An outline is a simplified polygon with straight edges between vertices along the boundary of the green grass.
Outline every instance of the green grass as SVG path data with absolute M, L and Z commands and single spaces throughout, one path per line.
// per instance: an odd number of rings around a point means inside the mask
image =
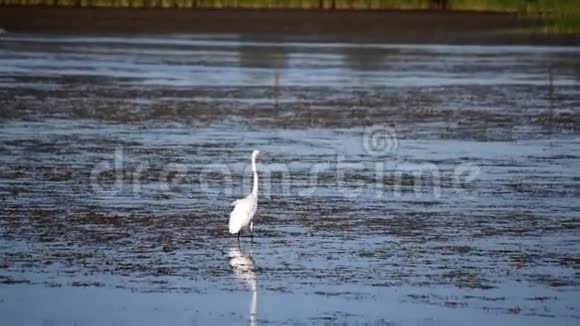
M 543 18 L 546 23 L 540 32 L 561 34 L 570 33 L 580 33 L 580 0 L 452 0 L 450 3 L 450 9 L 455 10 L 499 11 L 500 12 L 515 12 Z
M 216 9 L 229 8 L 262 9 L 312 9 L 343 10 L 347 9 L 362 10 L 393 9 L 426 9 L 436 7 L 436 1 L 430 0 L 0 0 L 0 5 L 19 6 L 53 6 L 76 7 L 117 7 L 140 8 L 212 8 Z M 447 0 L 447 10 L 495 11 L 500 12 L 513 12 L 542 17 L 547 22 L 540 32 L 551 33 L 580 33 L 580 0 Z

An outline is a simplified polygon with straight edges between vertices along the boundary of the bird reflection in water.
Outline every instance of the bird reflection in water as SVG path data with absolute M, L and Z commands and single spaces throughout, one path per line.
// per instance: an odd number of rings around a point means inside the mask
M 256 268 L 254 260 L 250 253 L 246 253 L 238 246 L 230 247 L 229 254 L 230 267 L 232 267 L 235 277 L 247 287 L 251 291 L 250 314 L 250 325 L 257 325 L 257 287 Z

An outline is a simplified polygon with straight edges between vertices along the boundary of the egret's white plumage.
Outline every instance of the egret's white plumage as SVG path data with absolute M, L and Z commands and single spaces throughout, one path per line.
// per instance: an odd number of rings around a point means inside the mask
M 252 220 L 256 211 L 258 202 L 258 177 L 256 165 L 256 158 L 261 153 L 257 150 L 254 150 L 252 154 L 253 187 L 252 192 L 244 198 L 236 200 L 231 204 L 234 208 L 230 214 L 229 223 L 229 232 L 232 234 L 239 234 L 242 228 L 249 226 L 252 233 L 253 231 L 253 222 Z

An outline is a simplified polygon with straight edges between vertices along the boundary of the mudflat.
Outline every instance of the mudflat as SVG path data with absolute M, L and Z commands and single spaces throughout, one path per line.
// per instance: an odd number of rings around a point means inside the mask
M 580 262 L 578 258 L 578 232 L 580 228 L 580 113 L 580 48 L 545 46 L 490 46 L 280 41 L 265 41 L 261 35 L 182 34 L 104 35 L 8 32 L 0 41 L 0 325 L 175 325 L 256 323 L 285 324 L 369 323 L 379 325 L 518 325 L 577 324 L 580 319 Z M 268 153 L 271 159 L 260 162 L 260 195 L 253 242 L 245 234 L 239 243 L 226 231 L 230 202 L 247 194 L 250 186 L 249 155 L 256 148 Z

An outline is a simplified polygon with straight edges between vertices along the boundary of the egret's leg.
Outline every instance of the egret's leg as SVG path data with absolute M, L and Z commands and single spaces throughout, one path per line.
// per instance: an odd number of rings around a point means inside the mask
M 237 237 L 238 243 L 240 239 L 240 237 L 241 229 L 239 232 L 238 230 Z

